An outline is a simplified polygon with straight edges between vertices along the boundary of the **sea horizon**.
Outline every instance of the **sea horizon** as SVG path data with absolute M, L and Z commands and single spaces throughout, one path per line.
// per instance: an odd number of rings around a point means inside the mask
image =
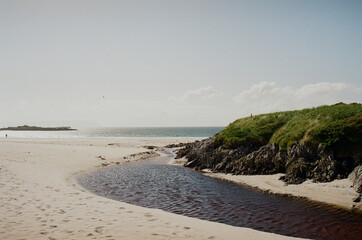
M 6 138 L 6 136 L 9 138 L 88 138 L 86 137 L 95 138 L 105 138 L 110 137 L 114 138 L 131 137 L 199 137 L 201 138 L 206 137 L 210 137 L 221 131 L 225 126 L 201 127 L 193 126 L 195 127 L 100 127 L 84 128 L 80 128 L 75 131 L 17 131 L 5 130 L 0 132 L 0 138 Z

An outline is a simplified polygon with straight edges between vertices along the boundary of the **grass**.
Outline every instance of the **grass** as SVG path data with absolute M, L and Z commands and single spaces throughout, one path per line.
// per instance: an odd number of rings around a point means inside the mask
M 267 114 L 263 114 L 239 119 L 230 124 L 215 137 L 215 143 L 225 145 L 229 147 L 234 147 L 242 145 L 247 145 L 260 146 L 269 143 L 277 143 L 281 149 L 286 150 L 288 146 L 296 142 L 315 148 L 321 143 L 326 148 L 332 148 L 339 157 L 343 157 L 355 153 L 362 155 L 362 105 L 355 103 L 349 104 L 340 103 L 330 106 L 322 106 L 314 108 L 293 111 L 279 112 Z

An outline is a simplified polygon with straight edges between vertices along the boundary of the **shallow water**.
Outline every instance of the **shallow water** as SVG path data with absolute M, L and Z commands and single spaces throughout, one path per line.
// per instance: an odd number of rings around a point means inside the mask
M 170 212 L 201 219 L 207 220 L 269 232 L 292 236 L 316 239 L 362 239 L 362 215 L 345 210 L 305 200 L 289 198 L 265 194 L 245 188 L 239 185 L 204 176 L 200 173 L 190 169 L 166 164 L 170 160 L 170 156 L 162 156 L 151 161 L 106 167 L 78 177 L 78 183 L 93 193 L 112 199 L 145 207 L 161 209 Z

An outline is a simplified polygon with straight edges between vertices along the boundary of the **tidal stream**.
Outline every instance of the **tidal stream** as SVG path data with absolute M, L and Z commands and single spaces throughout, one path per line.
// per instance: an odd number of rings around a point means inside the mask
M 168 164 L 172 159 L 172 154 L 169 150 L 161 156 L 152 160 L 127 164 L 106 167 L 77 177 L 77 181 L 81 186 L 95 194 L 116 200 L 150 208 L 155 208 L 182 215 L 237 226 L 250 228 L 267 232 L 271 232 L 284 235 L 314 239 L 362 239 L 362 214 L 353 212 L 306 200 L 266 194 L 246 188 L 236 184 L 207 177 L 198 172 L 186 168 Z

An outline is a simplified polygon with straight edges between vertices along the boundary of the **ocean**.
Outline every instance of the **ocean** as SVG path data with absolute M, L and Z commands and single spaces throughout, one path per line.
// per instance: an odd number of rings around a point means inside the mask
M 111 138 L 126 137 L 210 137 L 222 130 L 225 127 L 140 127 L 120 128 L 115 127 L 111 128 L 100 128 L 80 129 L 76 131 L 0 131 L 0 138 L 5 138 L 6 133 L 9 138 L 84 138 L 89 137 L 100 138 L 113 137 Z

